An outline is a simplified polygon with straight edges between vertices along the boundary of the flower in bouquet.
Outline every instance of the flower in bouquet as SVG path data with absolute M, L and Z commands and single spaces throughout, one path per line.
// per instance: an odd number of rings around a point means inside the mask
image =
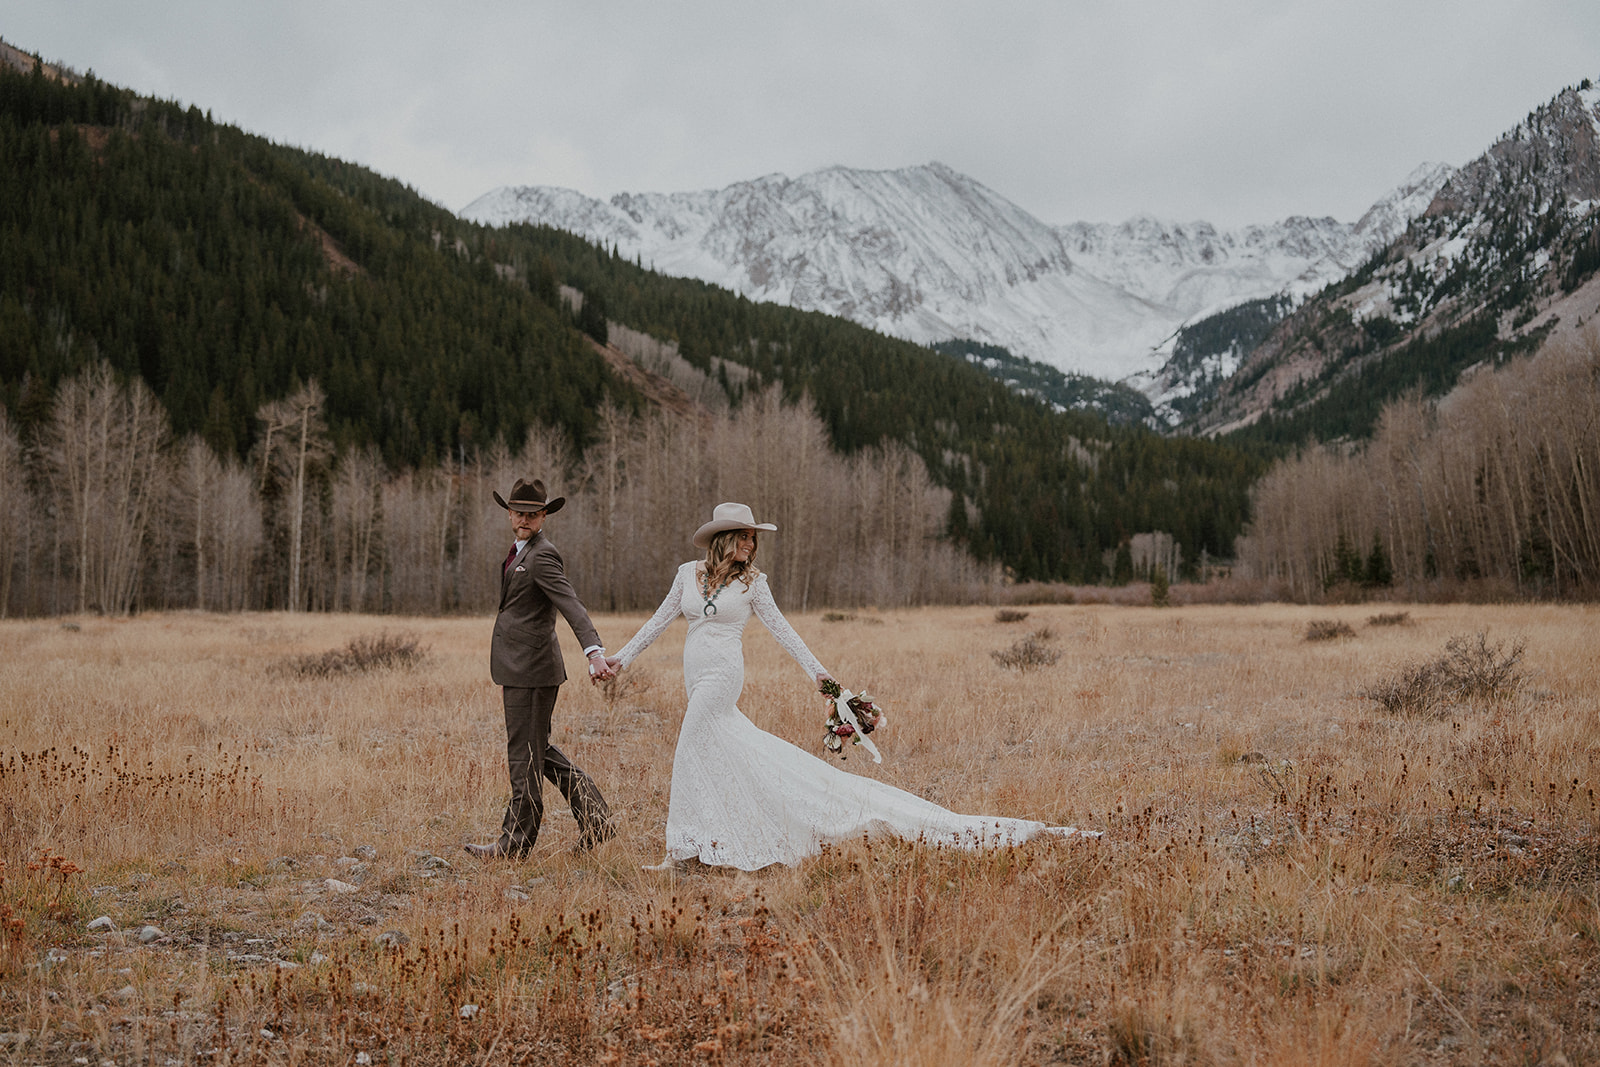
M 885 718 L 881 711 L 877 709 L 868 692 L 864 691 L 850 699 L 847 703 L 856 716 L 862 733 L 870 733 L 885 723 Z
M 824 744 L 829 751 L 842 755 L 846 738 L 854 745 L 866 743 L 875 760 L 881 760 L 875 747 L 864 737 L 885 723 L 885 718 L 868 693 L 853 694 L 829 678 L 822 683 L 821 691 L 829 703 L 829 713 L 826 722 Z

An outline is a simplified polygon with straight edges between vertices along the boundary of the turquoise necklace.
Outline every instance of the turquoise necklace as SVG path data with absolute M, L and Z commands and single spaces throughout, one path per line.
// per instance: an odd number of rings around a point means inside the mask
M 702 613 L 704 617 L 716 616 L 717 612 L 715 602 L 720 593 L 731 583 L 731 577 L 720 584 L 715 591 L 710 590 L 709 579 L 709 572 L 702 574 L 700 581 L 700 586 L 705 604 Z

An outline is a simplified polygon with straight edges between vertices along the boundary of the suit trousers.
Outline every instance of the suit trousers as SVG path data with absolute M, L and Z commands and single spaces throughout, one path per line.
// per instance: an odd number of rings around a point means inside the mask
M 511 793 L 498 846 L 505 855 L 524 856 L 537 840 L 543 816 L 542 776 L 556 786 L 567 801 L 579 827 L 581 847 L 591 847 L 612 836 L 613 829 L 609 809 L 593 779 L 549 741 L 553 710 L 559 694 L 559 685 L 531 688 L 503 686 L 503 696 Z

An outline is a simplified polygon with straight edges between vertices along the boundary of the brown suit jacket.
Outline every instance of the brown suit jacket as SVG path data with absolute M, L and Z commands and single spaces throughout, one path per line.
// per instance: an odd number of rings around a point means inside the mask
M 583 648 L 602 643 L 584 607 L 564 573 L 563 562 L 555 546 L 540 532 L 532 537 L 504 571 L 498 613 L 495 622 L 491 646 L 491 678 L 496 685 L 530 688 L 559 685 L 567 679 L 563 659 L 555 631 L 555 615 L 558 610 L 566 619 Z

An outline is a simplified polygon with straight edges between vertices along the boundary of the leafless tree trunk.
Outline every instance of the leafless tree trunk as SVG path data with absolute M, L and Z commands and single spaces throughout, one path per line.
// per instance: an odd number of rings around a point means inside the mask
M 373 563 L 383 471 L 382 461 L 376 449 L 370 445 L 348 451 L 337 463 L 333 488 L 333 551 L 335 563 L 334 610 L 365 611 L 369 609 L 368 586 Z
M 22 532 L 28 511 L 27 490 L 22 461 L 21 445 L 18 436 L 11 426 L 4 407 L 0 407 L 0 618 L 8 618 L 14 573 L 19 565 L 27 565 L 22 553 L 26 542 Z
M 288 573 L 288 609 L 295 612 L 304 608 L 302 557 L 305 532 L 307 480 L 312 466 L 330 455 L 331 447 L 322 417 L 325 394 L 313 379 L 287 399 L 268 402 L 258 410 L 257 417 L 263 426 L 263 482 L 274 466 L 288 483 L 288 498 L 290 534 Z
M 145 537 L 158 502 L 165 494 L 169 474 L 165 452 L 169 431 L 165 414 L 151 391 L 139 379 L 119 386 L 108 364 L 101 363 L 59 386 L 49 433 L 52 474 L 67 507 L 64 517 L 74 536 L 78 611 L 129 612 L 141 573 Z

